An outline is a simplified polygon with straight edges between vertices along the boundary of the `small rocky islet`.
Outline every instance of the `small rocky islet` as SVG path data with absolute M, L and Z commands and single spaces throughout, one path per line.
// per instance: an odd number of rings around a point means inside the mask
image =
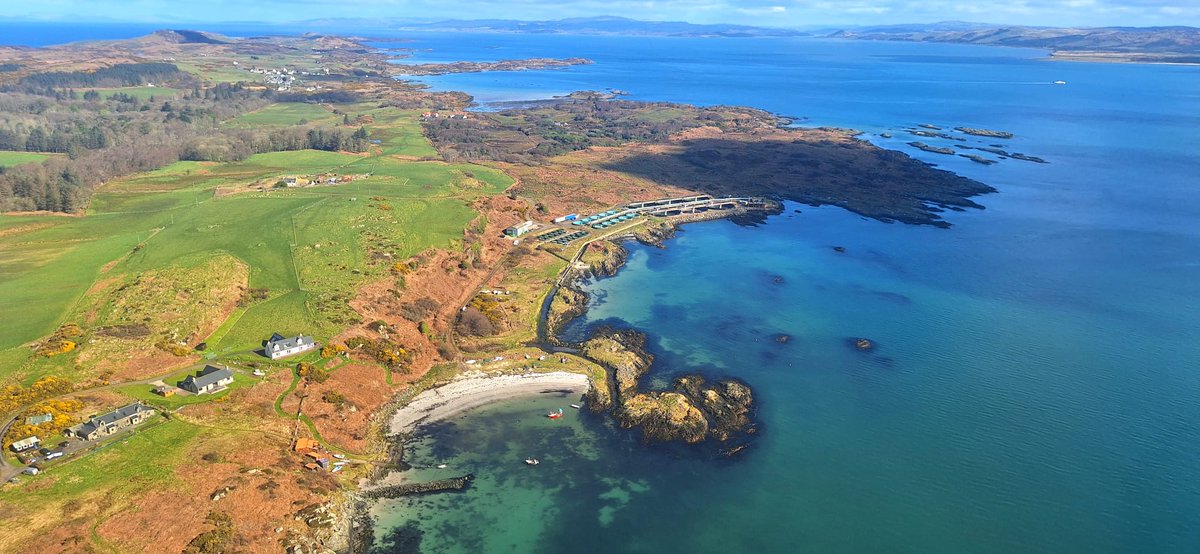
M 956 152 L 956 149 L 973 149 L 993 154 L 1003 159 L 1012 159 L 1037 163 L 1048 163 L 1045 159 L 1017 152 L 1006 151 L 1001 144 L 993 144 L 986 146 L 974 146 L 966 144 L 954 144 L 949 147 L 937 146 L 918 141 L 907 142 L 907 145 L 922 151 L 946 155 L 957 155 L 983 165 L 993 165 L 999 161 L 975 154 Z M 942 132 L 942 128 L 931 124 L 921 123 L 915 128 L 904 129 L 908 134 L 919 137 L 943 139 L 963 143 L 967 142 L 965 138 L 948 133 Z M 1010 139 L 1015 136 L 1012 132 L 960 126 L 953 129 L 959 133 L 975 136 L 1002 139 Z M 890 138 L 891 134 L 885 133 L 883 138 Z
M 710 440 L 720 443 L 743 442 L 723 451 L 732 453 L 743 450 L 744 439 L 756 433 L 756 427 L 750 416 L 754 400 L 750 387 L 734 379 L 721 379 L 710 384 L 700 374 L 689 374 L 676 378 L 668 390 L 642 390 L 640 382 L 652 363 L 653 357 L 645 348 L 646 335 L 637 331 L 606 328 L 600 330 L 582 345 L 584 354 L 604 366 L 610 373 L 613 395 L 594 386 L 585 399 L 592 411 L 609 411 L 621 427 L 641 429 L 645 440 L 652 442 L 679 442 L 695 444 Z

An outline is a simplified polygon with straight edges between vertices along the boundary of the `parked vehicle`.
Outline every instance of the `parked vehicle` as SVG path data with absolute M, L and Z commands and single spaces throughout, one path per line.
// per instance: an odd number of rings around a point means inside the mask
M 50 460 L 58 458 L 64 456 L 63 452 L 59 451 L 55 451 L 46 455 L 46 460 Z

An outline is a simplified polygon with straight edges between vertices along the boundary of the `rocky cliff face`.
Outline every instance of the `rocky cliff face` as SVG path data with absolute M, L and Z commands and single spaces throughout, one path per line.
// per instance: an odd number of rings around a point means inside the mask
M 588 272 L 591 276 L 599 278 L 614 276 L 627 260 L 628 252 L 621 244 L 610 241 L 597 241 L 587 245 L 587 250 L 579 260 L 588 266 Z
M 571 284 L 567 284 L 558 288 L 551 302 L 546 315 L 547 336 L 550 341 L 557 343 L 558 333 L 567 323 L 586 312 L 589 299 L 588 295 Z

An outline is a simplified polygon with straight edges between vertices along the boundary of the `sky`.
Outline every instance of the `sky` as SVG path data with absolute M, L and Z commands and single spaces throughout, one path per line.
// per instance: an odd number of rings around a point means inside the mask
M 1200 25 L 1200 0 L 581 0 L 199 0 L 39 0 L 31 2 L 3 0 L 5 18 L 59 21 L 109 21 L 154 23 L 285 22 L 331 18 L 472 19 L 484 18 L 538 20 L 607 15 L 616 15 L 647 20 L 686 21 L 696 23 L 734 23 L 779 27 L 837 26 L 935 22 L 951 20 L 1016 25 L 1053 26 L 1120 26 Z

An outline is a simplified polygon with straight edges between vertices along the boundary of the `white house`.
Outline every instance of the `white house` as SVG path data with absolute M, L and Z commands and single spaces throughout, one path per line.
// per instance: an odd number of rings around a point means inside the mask
M 206 365 L 203 369 L 195 375 L 190 375 L 182 381 L 178 383 L 179 388 L 197 394 L 203 394 L 215 392 L 223 389 L 233 383 L 233 374 L 231 370 L 210 365 Z
M 21 452 L 33 449 L 38 447 L 40 443 L 39 438 L 35 436 L 33 436 L 13 442 L 10 447 L 15 452 Z
M 311 336 L 301 336 L 286 338 L 276 334 L 267 343 L 265 349 L 267 356 L 274 360 L 298 354 L 315 348 L 316 344 Z

